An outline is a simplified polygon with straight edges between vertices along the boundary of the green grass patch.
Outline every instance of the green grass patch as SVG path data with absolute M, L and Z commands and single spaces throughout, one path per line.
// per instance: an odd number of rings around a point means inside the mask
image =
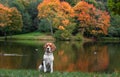
M 0 77 L 120 77 L 120 74 L 118 73 L 107 74 L 103 73 L 90 73 L 76 72 L 58 72 L 56 71 L 52 73 L 46 73 L 40 72 L 36 70 L 0 70 Z
M 7 36 L 7 39 L 10 40 L 54 40 L 54 38 L 50 35 L 46 33 L 34 32 L 30 33 L 22 34 L 17 35 Z M 0 40 L 4 40 L 4 37 L 0 37 Z
M 0 70 L 0 77 L 39 77 L 39 72 L 38 72 L 34 70 Z

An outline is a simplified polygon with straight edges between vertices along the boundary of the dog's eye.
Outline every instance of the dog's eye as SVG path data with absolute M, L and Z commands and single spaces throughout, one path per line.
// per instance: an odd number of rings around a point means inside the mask
M 49 46 L 52 47 L 52 45 Z
M 49 46 L 47 45 L 45 45 L 45 48 Z

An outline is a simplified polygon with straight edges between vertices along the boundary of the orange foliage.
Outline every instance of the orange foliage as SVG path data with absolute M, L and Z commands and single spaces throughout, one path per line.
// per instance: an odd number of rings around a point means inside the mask
M 49 16 L 51 16 L 55 14 L 55 12 L 58 12 L 59 10 L 60 3 L 59 0 L 43 0 L 43 2 L 39 4 L 37 8 L 39 12 L 38 14 L 38 18 L 45 18 Z
M 56 27 L 56 28 L 61 29 L 61 27 L 59 28 L 59 25 L 61 25 L 65 28 L 67 26 L 72 23 L 70 20 L 71 19 L 74 17 L 78 18 L 77 19 L 80 23 L 80 25 L 78 26 L 83 27 L 88 29 L 88 30 L 91 34 L 95 34 L 100 33 L 107 34 L 107 30 L 109 26 L 110 18 L 110 17 L 107 12 L 103 11 L 100 10 L 95 8 L 92 4 L 89 4 L 83 0 L 78 3 L 72 8 L 69 4 L 70 3 L 68 3 L 64 1 L 60 2 L 59 0 L 43 0 L 43 2 L 39 4 L 37 8 L 38 10 L 38 18 L 45 18 L 51 21 L 53 21 L 52 26 Z M 99 28 L 99 30 L 98 30 L 95 28 Z
M 107 30 L 109 26 L 110 18 L 110 17 L 107 12 L 105 12 L 95 8 L 92 4 L 88 4 L 88 3 L 84 1 L 80 1 L 80 2 L 76 4 L 76 7 L 75 5 L 73 9 L 75 10 L 76 14 L 75 14 L 78 19 L 80 22 L 80 26 L 85 28 L 88 27 L 86 28 L 92 27 L 94 31 L 96 29 L 94 28 L 99 28 L 102 30 L 100 31 L 96 30 L 96 33 L 103 32 L 101 33 L 107 34 Z M 89 31 L 92 33 L 92 30 Z
M 70 3 L 65 2 L 61 2 L 58 0 L 43 0 L 43 2 L 39 4 L 37 8 L 38 10 L 38 18 L 40 19 L 41 18 L 45 18 L 51 21 L 53 21 L 52 26 L 57 28 L 60 29 L 62 28 L 63 29 L 61 26 L 58 25 L 63 25 L 63 27 L 68 26 L 70 24 L 70 20 L 69 20 L 72 16 L 73 18 L 74 12 L 74 11 L 70 5 L 68 4 Z
M 64 20 L 63 19 L 62 24 L 66 26 L 67 25 L 69 24 L 69 20 L 65 19 L 67 20 Z
M 69 3 L 65 2 L 61 2 L 61 5 L 63 12 L 69 13 L 69 16 L 73 17 L 74 15 L 74 11 L 70 5 Z
M 107 34 L 107 30 L 109 26 L 110 21 L 110 17 L 107 12 L 98 11 L 101 17 L 98 19 L 98 27 L 102 29 L 103 31 L 103 33 Z
M 0 23 L 0 27 L 4 27 L 5 26 L 10 25 L 11 22 L 10 17 L 11 15 L 10 14 L 11 10 L 7 7 L 6 7 L 1 4 L 0 5 L 0 18 L 1 22 Z
M 22 16 L 21 15 L 16 8 L 10 8 L 5 6 L 1 4 L 0 5 L 0 22 L 1 20 L 0 25 L 1 28 L 9 27 L 9 29 L 13 30 L 20 29 L 22 26 Z
M 65 29 L 63 26 L 59 26 L 58 29 L 62 30 L 66 30 Z

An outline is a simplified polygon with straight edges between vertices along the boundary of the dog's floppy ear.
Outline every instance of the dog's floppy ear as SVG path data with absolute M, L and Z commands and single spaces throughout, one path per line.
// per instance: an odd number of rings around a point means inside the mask
M 47 44 L 48 43 L 44 44 L 43 48 L 44 48 L 45 51 Z
M 55 51 L 56 47 L 55 44 L 52 43 L 52 51 Z

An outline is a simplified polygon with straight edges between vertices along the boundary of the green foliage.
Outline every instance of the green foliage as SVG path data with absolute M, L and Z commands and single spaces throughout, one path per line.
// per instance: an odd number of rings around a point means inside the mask
M 22 29 L 23 33 L 26 32 L 30 32 L 31 30 L 29 29 L 33 29 L 30 27 L 32 26 L 32 22 L 31 17 L 26 9 L 27 9 L 26 5 L 23 4 L 25 4 L 25 0 L 23 3 L 23 0 L 22 1 L 16 0 L 15 0 L 9 5 L 12 7 L 17 7 L 17 9 L 21 12 L 22 16 L 23 24 L 23 28 Z
M 64 30 L 62 34 L 61 33 L 61 38 L 65 39 L 66 40 L 70 40 L 71 36 L 71 34 L 68 30 Z
M 72 40 L 72 34 L 75 28 L 76 24 L 75 23 L 71 23 L 71 24 L 65 27 L 65 30 L 57 30 L 54 35 L 56 39 L 63 40 Z M 71 19 L 71 21 L 72 21 L 72 20 Z
M 11 24 L 10 30 L 13 31 L 21 31 L 23 26 L 22 19 L 22 17 L 20 13 L 16 8 L 12 8 L 12 12 L 13 11 L 11 15 L 12 15 L 11 18 L 12 23 Z
M 23 25 L 24 25 L 22 30 L 24 34 L 26 32 L 31 32 L 32 30 L 31 31 L 32 27 L 32 23 L 31 16 L 26 12 L 22 14 L 23 21 Z
M 100 0 L 84 0 L 85 1 L 89 3 L 89 4 L 93 4 L 96 8 L 103 10 L 106 10 L 106 1 Z M 70 3 L 70 5 L 74 6 L 79 2 L 83 0 L 65 0 L 66 1 L 69 3 Z
M 96 6 L 96 8 L 103 10 L 107 10 L 106 5 L 107 4 L 100 1 L 98 2 L 97 2 L 95 6 Z
M 40 23 L 39 21 L 38 31 L 43 32 L 50 32 L 50 26 L 48 25 L 50 25 L 46 19 L 41 19 Z
M 107 5 L 109 9 L 109 11 L 113 13 L 114 14 L 119 14 L 120 16 L 120 1 L 118 0 L 108 0 L 107 3 Z
M 109 27 L 108 34 L 109 36 L 113 36 L 120 37 L 120 15 L 113 15 L 112 13 L 111 18 L 111 26 Z
M 29 4 L 27 9 L 29 14 L 31 17 L 32 22 L 31 25 L 33 25 L 29 28 L 31 28 L 31 31 L 33 31 L 37 30 L 39 25 L 39 21 L 37 17 L 38 13 L 37 7 L 39 3 L 41 3 L 42 0 L 32 0 L 34 1 L 30 0 L 31 2 Z
M 22 33 L 31 32 L 37 30 L 37 28 L 39 23 L 37 17 L 38 12 L 37 9 L 37 5 L 43 0 L 31 0 L 33 1 L 29 0 L 28 1 L 26 0 L 14 0 L 10 2 L 9 0 L 8 1 L 9 3 L 7 4 L 11 7 L 15 7 L 21 12 L 22 16 L 23 24 Z
M 67 30 L 57 30 L 54 35 L 55 38 L 59 40 L 70 40 L 71 38 L 71 33 Z
M 71 5 L 73 6 L 78 2 L 82 0 L 80 0 L 64 0 L 67 2 Z
M 66 30 L 57 30 L 54 35 L 55 38 L 59 40 L 68 40 L 66 41 L 70 40 L 81 41 L 83 40 L 83 38 L 82 34 L 79 33 L 74 36 L 72 35 L 70 31 Z
M 94 6 L 98 6 L 98 4 L 96 0 L 84 0 L 90 4 L 93 4 Z
M 111 25 L 117 28 L 119 28 L 120 26 L 120 15 L 111 15 Z
M 78 41 L 82 41 L 83 39 L 83 35 L 79 33 L 74 36 L 72 36 L 72 40 Z
M 10 8 L 11 7 L 16 7 L 22 14 L 25 10 L 25 8 L 23 4 L 22 4 L 17 0 L 13 0 L 13 1 L 9 3 Z

